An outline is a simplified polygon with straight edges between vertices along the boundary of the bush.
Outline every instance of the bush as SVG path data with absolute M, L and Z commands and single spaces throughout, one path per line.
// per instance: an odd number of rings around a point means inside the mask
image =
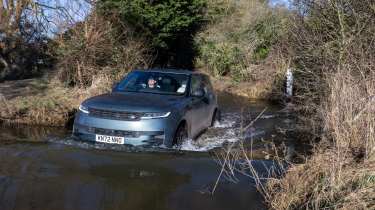
M 58 75 L 59 79 L 67 85 L 85 87 L 90 86 L 94 78 L 100 74 L 104 74 L 115 80 L 123 77 L 125 73 L 135 68 L 147 67 L 151 62 L 150 56 L 148 55 L 149 49 L 142 38 L 136 37 L 131 28 L 124 24 L 115 16 L 105 18 L 99 15 L 94 12 L 86 21 L 78 24 L 73 28 L 68 31 L 59 38 L 57 52 L 59 57 L 58 68 L 59 70 Z
M 283 24 L 279 18 L 275 15 L 268 15 L 263 19 L 256 23 L 252 30 L 253 31 L 254 31 L 255 36 L 258 41 L 253 52 L 253 61 L 255 62 L 260 61 L 266 59 L 271 49 L 277 42 L 283 33 Z
M 215 76 L 230 75 L 233 80 L 238 81 L 247 81 L 255 79 L 253 75 L 257 74 L 257 78 L 267 74 L 258 71 L 263 67 L 255 68 L 255 64 L 265 66 L 264 61 L 275 47 L 278 40 L 284 32 L 284 20 L 287 16 L 283 9 L 277 8 L 271 8 L 264 2 L 257 0 L 247 1 L 243 0 L 237 1 L 233 0 L 229 1 L 211 0 L 208 6 L 207 19 L 211 22 L 198 35 L 195 40 L 195 44 L 198 51 L 198 56 L 196 60 L 197 66 L 205 68 Z
M 0 31 L 0 81 L 4 79 L 23 79 L 35 76 L 40 76 L 46 68 L 51 67 L 54 62 L 53 56 L 51 54 L 48 48 L 48 45 L 50 41 L 48 38 L 43 37 L 37 40 L 30 41 L 26 41 L 27 37 L 22 37 L 15 34 L 5 37 L 1 37 L 1 28 Z
M 215 44 L 211 42 L 203 44 L 200 50 L 202 53 L 202 58 L 207 62 L 206 64 L 211 72 L 215 76 L 224 76 L 230 73 L 233 73 L 234 69 L 239 69 L 243 68 L 241 56 L 242 56 L 240 50 L 235 46 L 225 43 Z
M 135 28 L 136 33 L 150 41 L 150 45 L 154 50 L 157 64 L 162 65 L 176 65 L 189 66 L 191 62 L 186 60 L 192 60 L 194 55 L 193 49 L 191 44 L 192 38 L 196 30 L 203 21 L 203 14 L 206 0 L 180 0 L 160 1 L 138 0 L 99 0 L 100 11 L 106 14 L 118 13 L 123 22 Z
M 49 1 L 43 3 L 33 0 L 12 0 L 8 1 L 2 0 L 0 3 L 0 80 L 7 79 L 13 80 L 18 79 L 23 79 L 42 75 L 47 70 L 51 68 L 55 63 L 53 51 L 53 42 L 50 27 L 58 22 L 62 22 L 62 16 L 58 21 L 51 11 L 52 10 L 48 4 Z M 56 8 L 56 10 L 64 10 L 61 8 Z M 49 10 L 49 12 L 44 11 Z
M 299 14 L 293 17 L 291 21 L 290 31 L 283 42 L 284 48 L 289 50 L 289 57 L 293 58 L 292 62 L 297 70 L 295 76 L 295 86 L 296 102 L 299 106 L 302 114 L 309 115 L 308 119 L 315 117 L 313 121 L 322 121 L 323 117 L 318 115 L 322 102 L 326 100 L 330 93 L 330 88 L 327 79 L 340 70 L 351 72 L 355 75 L 360 75 L 364 64 L 369 62 L 374 51 L 372 39 L 374 31 L 373 21 L 369 21 L 375 17 L 370 3 L 361 1 L 347 0 L 343 1 L 321 2 L 317 2 L 310 0 L 297 0 L 295 5 Z
M 340 0 L 327 1 L 299 0 L 295 2 L 298 14 L 291 20 L 293 24 L 285 43 L 297 69 L 295 101 L 305 130 L 311 133 L 311 137 L 320 140 L 313 155 L 305 164 L 291 167 L 285 177 L 268 183 L 269 198 L 271 207 L 278 209 L 321 209 L 325 208 L 340 209 L 375 209 L 375 183 L 372 179 L 375 175 L 375 116 L 374 112 L 375 92 L 375 44 L 373 38 L 375 31 L 375 15 L 372 1 Z

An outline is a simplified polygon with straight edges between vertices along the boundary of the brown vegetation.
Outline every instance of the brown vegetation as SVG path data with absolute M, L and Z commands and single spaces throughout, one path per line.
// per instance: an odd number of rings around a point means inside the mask
M 45 43 L 37 41 L 45 38 L 43 37 L 34 35 L 37 29 L 31 22 L 33 20 L 25 18 L 26 9 L 30 8 L 33 2 L 31 0 L 17 1 L 9 0 L 11 1 L 1 0 L 0 3 L 0 80 L 7 78 L 24 77 L 36 72 L 36 68 L 38 65 L 38 59 L 46 58 L 48 53 L 41 50 L 45 50 Z M 30 69 L 25 73 L 24 68 Z M 29 59 L 24 59 L 26 57 Z
M 284 179 L 269 181 L 267 190 L 270 195 L 269 199 L 271 207 L 275 209 L 298 209 L 302 208 L 317 209 L 325 208 L 340 209 L 368 209 L 375 208 L 375 137 L 374 133 L 375 127 L 374 96 L 375 86 L 374 87 L 375 76 L 374 72 L 360 80 L 347 72 L 337 72 L 329 81 L 331 92 L 324 106 L 322 113 L 325 126 L 321 141 L 314 154 L 305 164 L 292 166 L 287 172 Z
M 42 75 L 46 71 L 47 71 L 53 66 L 55 59 L 53 40 L 51 35 L 55 33 L 58 28 L 65 29 L 62 25 L 70 25 L 73 17 L 79 14 L 69 14 L 76 10 L 69 11 L 72 8 L 66 8 L 62 6 L 60 1 L 20 0 L 0 0 L 0 80 L 19 79 L 33 77 Z M 77 9 L 81 9 L 82 3 L 87 0 L 75 0 L 68 3 L 76 5 Z
M 67 32 L 61 35 L 57 40 L 59 60 L 57 65 L 58 71 L 58 79 L 68 85 L 83 87 L 90 86 L 94 78 L 99 75 L 105 75 L 113 80 L 119 80 L 129 71 L 135 68 L 144 68 L 150 65 L 152 57 L 148 55 L 150 49 L 146 47 L 146 42 L 142 38 L 135 35 L 131 27 L 123 23 L 117 16 L 113 14 L 109 17 L 104 17 L 95 11 L 83 22 L 78 24 Z
M 28 95 L 22 94 L 17 97 L 7 98 L 0 99 L 0 121 L 11 123 L 34 124 L 34 125 L 63 126 L 72 119 L 76 109 L 83 100 L 89 97 L 110 91 L 113 83 L 121 78 L 129 71 L 134 68 L 138 68 L 147 67 L 152 61 L 151 56 L 147 55 L 148 49 L 142 39 L 135 36 L 129 27 L 118 24 L 116 17 L 104 17 L 94 12 L 86 21 L 78 24 L 54 41 L 55 52 L 58 57 L 55 72 L 51 72 L 41 79 L 34 79 L 34 85 L 28 85 L 31 90 Z M 17 88 L 15 84 L 13 87 Z
M 32 80 L 35 85 L 30 92 L 30 94 L 17 96 L 10 99 L 0 98 L 0 122 L 12 124 L 25 124 L 34 125 L 57 126 L 65 126 L 72 118 L 77 108 L 82 101 L 88 97 L 101 94 L 109 91 L 112 84 L 112 80 L 103 76 L 97 76 L 89 88 L 70 88 L 66 87 L 60 82 L 55 80 L 49 81 L 42 79 Z M 10 84 L 10 87 L 15 87 L 15 85 Z
M 288 17 L 288 12 L 283 8 L 271 8 L 266 2 L 257 0 L 231 0 L 227 1 L 217 0 L 210 0 L 208 3 L 208 11 L 207 18 L 209 23 L 196 36 L 195 41 L 198 51 L 198 55 L 196 59 L 196 66 L 219 80 L 227 81 L 228 85 L 233 87 L 233 92 L 248 96 L 252 98 L 274 99 L 280 96 L 283 81 L 288 62 L 280 53 L 278 48 L 274 47 L 278 41 L 278 37 L 285 33 L 285 24 Z
M 242 167 L 251 178 L 255 179 L 270 208 L 275 209 L 375 209 L 375 78 L 375 37 L 375 13 L 373 1 L 338 0 L 327 1 L 297 0 L 294 2 L 296 7 L 295 14 L 290 21 L 288 32 L 281 41 L 279 46 L 285 57 L 291 58 L 291 64 L 295 70 L 295 95 L 293 99 L 295 111 L 299 114 L 298 131 L 310 135 L 305 135 L 315 146 L 313 153 L 303 164 L 291 164 L 281 179 L 267 178 L 266 185 L 252 168 L 250 160 Z M 241 154 L 236 151 L 224 157 L 227 162 L 232 163 L 227 158 L 248 160 L 245 150 Z M 232 167 L 224 163 L 224 167 L 231 172 Z M 305 142 L 307 139 L 298 139 Z M 275 157 L 277 161 L 281 157 Z
M 297 110 L 300 114 L 300 124 L 305 131 L 309 129 L 312 138 L 319 138 L 320 142 L 316 147 L 314 155 L 307 160 L 305 164 L 292 166 L 287 172 L 284 179 L 269 181 L 267 191 L 269 195 L 270 206 L 275 209 L 320 209 L 324 208 L 335 209 L 375 209 L 375 203 L 375 114 L 374 110 L 375 104 L 375 70 L 375 47 L 374 43 L 375 17 L 374 3 L 370 1 L 356 1 L 352 0 L 338 1 L 316 1 L 305 0 L 296 2 L 300 9 L 305 9 L 303 16 L 297 15 L 287 43 L 292 53 L 296 66 L 299 70 L 296 75 L 297 89 L 296 98 Z

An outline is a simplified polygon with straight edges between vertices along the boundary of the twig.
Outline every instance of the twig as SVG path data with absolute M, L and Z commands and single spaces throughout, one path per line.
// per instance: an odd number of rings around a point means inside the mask
M 229 158 L 229 155 L 231 151 L 231 149 L 233 145 L 232 143 L 230 146 L 230 147 L 227 152 L 226 155 L 226 156 L 224 160 L 224 164 L 223 162 L 222 167 L 219 175 L 213 188 L 211 192 L 211 194 L 215 194 L 214 193 L 217 187 L 221 177 L 225 169 L 226 164 Z
M 235 168 L 235 162 L 239 159 L 239 155 L 233 155 L 233 163 L 227 163 L 230 162 L 230 158 L 234 144 L 233 142 L 232 144 L 230 144 L 225 156 L 224 160 L 221 162 L 219 159 L 220 164 L 222 165 L 221 170 L 213 188 L 210 194 L 214 194 L 215 191 L 224 172 L 228 173 L 225 168 L 228 167 L 231 177 L 235 176 L 235 171 L 241 171 Z M 268 107 L 264 108 L 262 112 L 244 128 L 243 129 L 242 122 L 241 123 L 241 139 L 243 139 L 244 133 L 247 129 L 255 123 L 264 113 L 267 109 L 267 108 Z M 256 179 L 260 180 L 261 179 L 256 173 L 255 169 L 253 169 L 253 174 L 256 174 L 255 180 Z M 241 149 L 245 155 L 246 160 L 249 162 L 246 154 L 245 154 L 245 150 L 242 145 Z M 250 168 L 253 165 L 249 165 Z
M 264 113 L 267 109 L 267 108 L 268 107 L 264 108 L 262 112 L 252 121 L 242 130 L 245 131 L 255 123 Z

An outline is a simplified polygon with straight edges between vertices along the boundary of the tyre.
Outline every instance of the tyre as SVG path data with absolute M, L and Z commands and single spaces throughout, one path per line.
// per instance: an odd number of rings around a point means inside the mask
M 174 137 L 173 146 L 175 146 L 180 147 L 184 141 L 188 139 L 188 134 L 187 127 L 185 123 L 184 123 L 180 125 L 179 125 L 178 129 L 177 129 Z

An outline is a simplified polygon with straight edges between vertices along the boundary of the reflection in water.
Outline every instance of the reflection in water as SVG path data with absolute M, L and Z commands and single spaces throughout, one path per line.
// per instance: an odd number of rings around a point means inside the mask
M 105 210 L 128 209 L 132 210 L 147 209 L 202 209 L 206 210 L 235 209 L 262 209 L 261 197 L 249 181 L 243 177 L 238 184 L 229 183 L 222 181 L 217 192 L 212 196 L 204 191 L 211 189 L 216 178 L 219 167 L 209 156 L 196 154 L 179 156 L 160 153 L 156 154 L 128 153 L 108 151 L 84 150 L 66 146 L 46 143 L 47 144 L 13 144 L 0 147 L 0 210 L 27 210 L 31 209 L 78 210 L 85 209 L 92 210 L 101 209 Z
M 8 126 L 0 123 L 0 145 L 3 144 L 7 144 L 17 142 L 33 142 L 37 143 L 38 142 L 45 142 L 52 136 L 61 138 L 70 135 L 70 131 L 66 129 L 62 128 L 54 127 L 32 126 L 18 125 L 12 126 Z

